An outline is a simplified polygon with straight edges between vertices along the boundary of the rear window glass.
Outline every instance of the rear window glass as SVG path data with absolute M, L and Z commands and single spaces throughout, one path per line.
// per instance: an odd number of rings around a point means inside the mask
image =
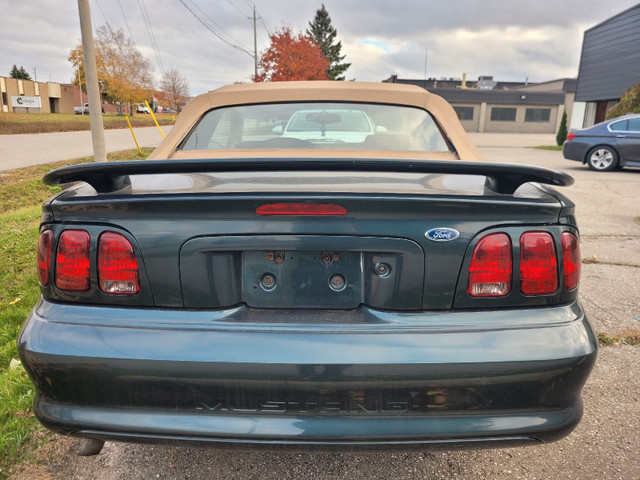
M 347 103 L 310 103 L 271 104 L 244 105 L 219 108 L 206 113 L 181 146 L 183 150 L 291 148 L 359 149 L 450 152 L 448 144 L 432 116 L 426 111 L 418 108 L 390 105 Z
M 631 131 L 636 132 L 640 132 L 640 118 L 630 118 L 628 121 L 628 130 Z
M 610 124 L 609 128 L 613 131 L 627 131 L 628 127 L 628 122 L 627 120 L 623 120 L 621 121 L 615 122 Z

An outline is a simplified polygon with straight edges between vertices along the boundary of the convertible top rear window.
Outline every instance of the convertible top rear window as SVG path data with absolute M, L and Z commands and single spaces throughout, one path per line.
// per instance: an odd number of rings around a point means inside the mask
M 392 105 L 345 103 L 310 102 L 306 103 L 285 103 L 231 106 L 215 109 L 206 113 L 181 146 L 181 150 L 256 149 L 280 148 L 307 149 L 321 148 L 328 149 L 391 150 L 412 151 L 447 152 L 451 150 L 440 129 L 429 112 L 418 108 Z

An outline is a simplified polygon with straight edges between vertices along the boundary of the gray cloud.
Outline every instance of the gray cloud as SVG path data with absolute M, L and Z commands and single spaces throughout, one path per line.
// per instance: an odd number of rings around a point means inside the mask
M 635 0 L 611 0 L 607 2 L 588 0 L 517 2 L 506 0 L 455 0 L 445 3 L 432 0 L 370 1 L 324 0 L 351 66 L 346 78 L 377 82 L 393 74 L 413 78 L 424 77 L 425 48 L 427 51 L 427 76 L 460 77 L 464 71 L 472 78 L 486 74 L 501 80 L 520 80 L 543 81 L 577 74 L 582 40 L 584 30 L 635 5 Z M 12 64 L 23 65 L 31 74 L 36 66 L 39 81 L 69 82 L 74 74 L 66 57 L 80 39 L 77 3 L 42 0 L 19 2 L 0 0 L 0 8 L 3 12 L 3 27 L 0 31 L 0 75 L 8 75 Z M 178 0 L 144 0 L 165 69 L 176 68 L 189 79 L 193 95 L 236 81 L 249 81 L 253 71 L 253 58 L 225 44 L 198 22 Z M 94 26 L 108 23 L 130 35 L 119 5 L 124 8 L 133 38 L 146 57 L 153 63 L 155 76 L 159 81 L 160 73 L 138 2 L 133 0 L 91 0 Z M 305 0 L 296 1 L 254 0 L 262 20 L 258 24 L 258 49 L 265 49 L 269 32 L 284 25 L 303 32 L 322 2 Z M 253 50 L 253 31 L 249 1 L 231 0 L 212 2 L 193 0 L 217 25 L 216 30 L 247 50 Z

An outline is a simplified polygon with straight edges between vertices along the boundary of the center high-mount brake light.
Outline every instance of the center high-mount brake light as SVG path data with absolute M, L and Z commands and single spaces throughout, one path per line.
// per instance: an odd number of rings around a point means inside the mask
M 329 216 L 344 215 L 348 212 L 344 207 L 333 204 L 320 204 L 314 203 L 310 204 L 306 203 L 277 203 L 275 204 L 266 204 L 256 208 L 255 213 L 259 215 L 290 215 Z

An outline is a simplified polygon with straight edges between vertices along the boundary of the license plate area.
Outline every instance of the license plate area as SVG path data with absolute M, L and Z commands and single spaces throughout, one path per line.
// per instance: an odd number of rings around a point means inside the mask
M 417 310 L 421 308 L 425 270 L 424 254 L 420 246 L 411 240 L 398 238 L 357 236 L 295 235 L 231 235 L 198 237 L 185 242 L 180 253 L 181 283 L 185 307 L 203 309 L 244 305 L 255 308 L 290 309 L 354 309 L 361 305 L 384 310 Z M 337 285 L 329 282 L 336 275 L 343 277 L 345 285 L 342 289 L 339 277 Z M 282 315 L 283 321 L 297 321 L 297 315 Z M 322 259 L 325 254 L 331 255 L 331 262 Z M 274 283 L 269 282 L 265 274 L 272 275 Z
M 358 251 L 306 250 L 252 250 L 242 252 L 242 299 L 248 306 L 256 308 L 319 308 L 350 309 L 355 308 L 363 302 L 364 293 L 363 282 L 363 253 Z

